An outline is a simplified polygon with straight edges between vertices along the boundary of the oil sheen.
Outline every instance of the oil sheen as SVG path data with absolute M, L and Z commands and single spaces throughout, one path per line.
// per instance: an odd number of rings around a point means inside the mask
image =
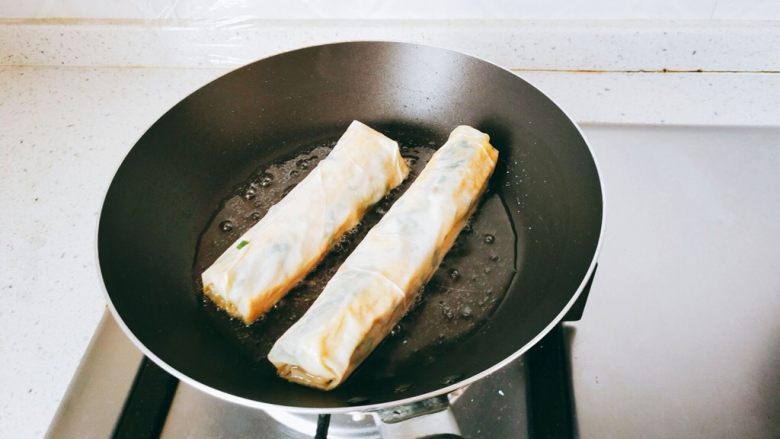
M 203 312 L 228 342 L 236 345 L 254 361 L 264 361 L 272 345 L 311 305 L 340 265 L 369 231 L 411 184 L 434 153 L 436 142 L 418 137 L 407 139 L 399 138 L 402 154 L 411 170 L 406 181 L 371 208 L 356 227 L 348 232 L 331 250 L 322 262 L 265 315 L 248 327 L 219 309 L 201 293 L 200 274 L 235 240 L 256 223 L 327 155 L 335 144 L 333 139 L 302 147 L 296 155 L 257 170 L 224 199 L 200 238 L 193 269 L 194 290 L 203 304 Z M 500 198 L 488 189 L 480 201 L 479 207 L 464 228 L 430 281 L 418 295 L 417 300 L 410 310 L 359 369 L 371 368 L 372 375 L 391 376 L 401 369 L 435 363 L 437 353 L 473 334 L 487 321 L 502 299 L 514 275 L 516 239 L 508 215 Z

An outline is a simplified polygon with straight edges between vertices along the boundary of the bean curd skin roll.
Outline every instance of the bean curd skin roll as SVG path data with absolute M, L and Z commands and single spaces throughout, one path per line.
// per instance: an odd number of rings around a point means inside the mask
M 468 126 L 459 126 L 451 134 L 448 140 L 433 156 L 418 178 L 369 233 L 342 265 L 307 312 L 275 343 L 268 356 L 280 376 L 293 382 L 326 390 L 337 388 L 374 349 L 408 310 L 416 295 L 432 276 L 475 208 L 496 165 L 499 152 L 490 145 L 488 135 Z
M 335 242 L 347 231 L 357 225 L 366 210 L 403 181 L 408 174 L 408 168 L 400 154 L 397 143 L 358 121 L 353 121 L 328 156 L 324 159 L 256 224 L 233 243 L 202 275 L 204 293 L 220 307 L 249 324 L 266 312 L 316 266 Z

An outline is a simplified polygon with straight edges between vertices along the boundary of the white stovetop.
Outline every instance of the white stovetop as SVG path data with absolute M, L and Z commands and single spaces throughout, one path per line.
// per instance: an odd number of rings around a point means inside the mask
M 483 20 L 466 29 L 462 23 L 378 23 L 333 29 L 322 23 L 288 23 L 268 29 L 175 30 L 112 24 L 0 23 L 0 207 L 0 359 L 0 437 L 39 437 L 44 433 L 105 307 L 96 265 L 95 236 L 102 198 L 116 167 L 136 140 L 162 113 L 196 88 L 246 61 L 296 45 L 336 40 L 383 38 L 428 43 L 463 49 L 511 67 L 558 102 L 580 123 L 613 124 L 728 126 L 780 126 L 780 84 L 777 25 L 769 23 L 718 27 L 666 22 L 638 25 L 642 32 L 633 33 L 626 25 L 585 24 L 563 25 L 516 22 L 492 24 Z M 704 73 L 660 73 L 661 68 L 694 70 L 702 66 Z M 482 30 L 475 45 L 468 37 L 475 26 Z M 590 52 L 582 56 L 583 43 Z M 159 50 L 147 48 L 151 41 Z M 197 34 L 196 44 L 188 39 Z

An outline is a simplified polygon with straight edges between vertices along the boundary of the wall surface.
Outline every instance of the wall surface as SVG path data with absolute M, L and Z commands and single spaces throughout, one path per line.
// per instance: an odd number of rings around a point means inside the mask
M 128 1 L 114 0 L 98 2 L 87 0 L 34 0 L 22 2 L 14 0 L 0 0 L 0 18 L 85 18 L 195 20 L 219 22 L 226 24 L 254 18 L 267 19 L 505 19 L 757 19 L 780 19 L 780 3 L 776 0 L 660 0 L 656 1 L 636 0 L 553 0 L 547 1 L 525 0 L 516 1 L 506 0 L 479 2 L 467 0 L 446 1 L 391 0 L 342 0 L 322 2 L 307 0 L 274 1 L 266 0 L 200 0 L 190 1 L 168 0 L 140 0 Z

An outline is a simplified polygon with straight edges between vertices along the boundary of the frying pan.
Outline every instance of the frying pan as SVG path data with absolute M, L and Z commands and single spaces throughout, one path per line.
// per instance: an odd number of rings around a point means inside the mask
M 140 138 L 119 167 L 107 193 L 99 222 L 98 247 L 100 268 L 113 315 L 131 339 L 153 361 L 179 379 L 214 396 L 251 407 L 313 413 L 371 411 L 419 401 L 456 390 L 504 366 L 530 348 L 556 324 L 575 301 L 594 268 L 602 234 L 603 211 L 601 182 L 594 158 L 580 131 L 565 113 L 541 92 L 507 70 L 473 57 L 451 51 L 412 44 L 381 42 L 350 42 L 311 47 L 280 54 L 237 69 L 202 87 L 169 110 Z M 444 351 L 427 367 L 398 367 L 395 374 L 377 375 L 373 369 L 361 366 L 342 387 L 326 392 L 292 384 L 277 377 L 269 362 L 248 357 L 204 316 L 202 297 L 193 285 L 193 264 L 199 237 L 226 195 L 258 167 L 278 161 L 319 140 L 337 138 L 355 118 L 392 137 L 436 139 L 440 146 L 454 127 L 465 123 L 488 133 L 501 155 L 489 189 L 501 199 L 516 236 L 514 275 L 500 304 L 479 328 Z M 396 390 L 401 383 L 406 391 L 400 395 Z

